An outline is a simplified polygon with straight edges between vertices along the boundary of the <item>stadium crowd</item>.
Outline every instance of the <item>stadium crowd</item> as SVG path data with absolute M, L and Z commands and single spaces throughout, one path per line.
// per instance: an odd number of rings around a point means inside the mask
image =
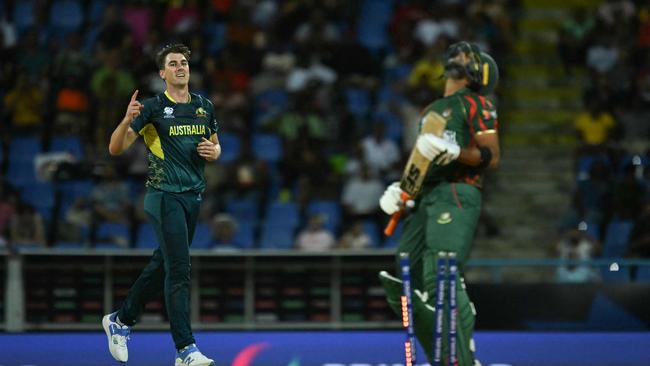
M 190 89 L 212 99 L 217 112 L 223 153 L 219 162 L 206 168 L 207 182 L 203 211 L 193 246 L 199 248 L 291 248 L 321 250 L 338 246 L 358 248 L 383 246 L 379 230 L 385 221 L 378 211 L 378 199 L 387 183 L 397 179 L 413 140 L 418 111 L 441 94 L 441 55 L 449 43 L 459 39 L 472 39 L 498 59 L 507 51 L 508 17 L 503 2 L 388 0 L 352 2 L 341 0 L 242 0 L 132 2 L 55 0 L 2 2 L 2 67 L 0 77 L 2 102 L 2 192 L 0 202 L 0 232 L 5 243 L 62 247 L 147 247 L 156 243 L 138 204 L 147 170 L 145 145 L 138 143 L 122 158 L 108 158 L 107 142 L 133 90 L 139 89 L 141 97 L 152 96 L 165 90 L 153 63 L 153 54 L 163 44 L 179 40 L 192 48 Z
M 648 93 L 650 78 L 648 62 L 650 58 L 650 1 L 635 2 L 626 0 L 605 1 L 595 9 L 576 8 L 573 14 L 563 21 L 559 34 L 558 50 L 567 77 L 577 77 L 576 70 L 586 70 L 583 98 L 584 111 L 576 116 L 574 126 L 579 142 L 575 156 L 576 183 L 574 187 L 571 210 L 560 226 L 561 236 L 558 245 L 560 257 L 571 259 L 590 259 L 602 255 L 608 257 L 650 257 L 650 232 L 647 225 L 650 213 L 650 150 L 647 143 L 650 132 L 646 121 L 650 110 L 650 100 Z M 571 271 L 560 269 L 559 277 L 567 281 L 585 281 L 593 278 L 593 271 L 579 266 Z

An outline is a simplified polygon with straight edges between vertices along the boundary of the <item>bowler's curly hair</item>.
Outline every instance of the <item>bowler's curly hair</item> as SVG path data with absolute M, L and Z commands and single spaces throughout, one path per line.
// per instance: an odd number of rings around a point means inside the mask
M 162 47 L 157 53 L 155 57 L 155 60 L 159 70 L 163 70 L 165 67 L 165 60 L 167 55 L 171 53 L 178 53 L 183 54 L 188 61 L 190 60 L 191 51 L 188 47 L 181 43 L 175 43 L 173 44 L 168 44 Z

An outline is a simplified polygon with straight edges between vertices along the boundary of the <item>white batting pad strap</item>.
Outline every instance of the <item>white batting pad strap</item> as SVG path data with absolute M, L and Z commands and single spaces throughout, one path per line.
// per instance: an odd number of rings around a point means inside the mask
M 414 292 L 422 301 L 422 302 L 426 303 L 428 299 L 428 292 L 426 291 L 423 292 L 418 289 L 415 289 Z

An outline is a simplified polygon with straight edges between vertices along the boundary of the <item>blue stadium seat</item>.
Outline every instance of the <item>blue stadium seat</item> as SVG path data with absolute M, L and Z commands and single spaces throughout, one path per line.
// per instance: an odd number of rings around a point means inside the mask
M 598 161 L 602 162 L 609 167 L 612 165 L 609 159 L 605 156 L 601 156 L 585 155 L 587 156 L 582 156 L 578 159 L 577 176 L 577 180 L 584 180 L 589 179 L 591 169 L 594 164 Z
M 23 33 L 27 29 L 35 24 L 35 9 L 33 0 L 26 0 L 22 1 L 16 1 L 13 11 L 13 18 L 14 24 L 16 28 L 19 33 Z
M 219 133 L 218 136 L 219 140 L 222 150 L 219 160 L 223 163 L 227 163 L 231 162 L 235 160 L 239 157 L 241 150 L 241 139 L 235 134 L 229 133 Z
M 21 191 L 21 198 L 27 203 L 36 209 L 43 217 L 47 221 L 51 220 L 52 213 L 52 209 L 54 205 L 54 189 L 51 183 L 33 183 L 25 187 Z
M 650 281 L 650 266 L 640 266 L 637 268 L 636 277 L 636 281 Z
M 630 268 L 627 266 L 621 266 L 616 270 L 610 270 L 610 266 L 605 266 L 601 268 L 601 276 L 604 282 L 629 282 L 631 279 L 630 272 Z
M 209 224 L 201 222 L 197 224 L 191 246 L 192 249 L 209 249 L 212 245 L 212 235 Z
M 376 222 L 367 220 L 363 222 L 363 228 L 365 233 L 370 237 L 371 241 L 370 247 L 371 247 L 375 248 L 380 246 L 381 240 L 380 231 L 378 226 Z
M 368 113 L 371 107 L 370 96 L 369 92 L 365 89 L 361 88 L 346 88 L 344 91 L 347 109 L 351 113 L 355 116 L 361 118 L 365 117 Z
M 634 224 L 632 221 L 627 221 L 617 220 L 609 223 L 607 227 L 607 232 L 604 243 L 603 256 L 605 258 L 610 258 L 623 257 L 627 249 L 629 240 Z
M 238 222 L 256 223 L 259 217 L 259 210 L 257 202 L 250 200 L 232 200 L 226 204 L 226 211 L 236 218 Z
M 36 136 L 26 136 L 22 137 L 14 137 L 11 141 L 9 147 L 9 157 L 10 161 L 30 161 L 38 154 L 42 152 L 41 142 L 40 137 Z
M 80 160 L 84 160 L 84 152 L 83 145 L 79 137 L 75 136 L 71 136 L 67 137 L 54 137 L 51 142 L 50 149 L 51 152 L 68 152 L 72 154 L 76 159 Z
M 99 224 L 96 229 L 95 242 L 95 248 L 105 248 L 114 246 L 123 247 L 116 243 L 124 243 L 128 248 L 130 245 L 130 229 L 126 224 L 105 222 Z
M 272 134 L 255 134 L 252 138 L 252 148 L 255 158 L 261 160 L 273 163 L 280 161 L 283 157 L 283 146 L 281 138 L 279 136 Z
M 90 5 L 88 8 L 88 12 L 87 16 L 90 23 L 96 25 L 101 22 L 105 9 L 107 5 L 110 0 L 92 0 Z M 98 27 L 92 27 L 95 28 L 100 28 Z
M 401 141 L 403 133 L 403 124 L 400 118 L 395 114 L 391 112 L 387 111 L 380 111 L 375 114 L 375 119 L 376 123 L 384 123 L 386 136 L 388 138 L 397 144 L 401 144 Z
M 58 183 L 58 189 L 60 201 L 60 209 L 59 211 L 60 217 L 63 217 L 69 208 L 70 208 L 77 198 L 84 197 L 90 197 L 95 184 L 89 180 L 78 180 L 76 181 L 67 181 Z
M 383 77 L 388 81 L 397 81 L 406 80 L 410 74 L 412 70 L 412 64 L 401 64 L 386 68 Z
M 388 24 L 390 20 L 393 3 L 391 0 L 365 0 L 362 5 L 358 22 L 358 29 L 357 33 L 359 42 L 365 47 L 372 52 L 378 52 L 387 48 L 389 44 L 388 31 Z
M 55 32 L 63 35 L 57 37 L 64 37 L 67 33 L 78 31 L 83 23 L 84 17 L 83 10 L 80 2 L 73 0 L 57 0 L 52 3 L 50 10 L 50 19 L 49 17 L 50 24 Z
M 268 224 L 275 226 L 284 226 L 292 228 L 296 228 L 300 223 L 300 215 L 298 207 L 296 203 L 290 202 L 289 203 L 273 202 L 267 206 L 265 221 Z
M 224 47 L 226 43 L 227 24 L 215 22 L 211 22 L 207 23 L 203 26 L 203 32 L 205 36 L 206 44 L 206 49 L 208 53 L 213 56 L 219 54 Z
M 267 224 L 263 225 L 259 245 L 259 249 L 292 249 L 294 245 L 294 229 L 283 226 L 278 226 Z
M 159 244 L 155 232 L 152 225 L 148 223 L 143 223 L 139 226 L 137 234 L 137 240 L 136 238 L 135 248 L 144 249 L 158 248 Z
M 282 89 L 269 89 L 254 97 L 254 105 L 253 126 L 257 128 L 266 123 L 270 119 L 278 115 L 286 109 L 289 103 L 289 96 L 286 90 Z
M 30 186 L 38 182 L 35 172 L 34 164 L 33 160 L 12 160 L 10 159 L 8 168 L 7 179 L 10 183 L 16 187 L 22 188 Z
M 233 245 L 238 248 L 245 249 L 252 249 L 255 245 L 255 240 L 254 235 L 255 229 L 255 225 L 251 223 L 247 222 L 238 222 L 238 228 L 233 239 Z
M 336 233 L 340 225 L 341 221 L 341 207 L 339 201 L 333 201 L 322 200 L 318 201 L 314 201 L 310 202 L 307 206 L 306 212 L 308 217 L 317 214 L 322 214 L 325 218 L 325 222 L 324 226 L 328 229 Z
M 404 226 L 403 221 L 400 221 L 395 229 L 393 234 L 390 236 L 385 238 L 384 240 L 383 247 L 386 248 L 394 248 L 398 246 L 400 236 Z M 383 229 L 385 228 L 382 228 L 382 236 L 383 234 Z

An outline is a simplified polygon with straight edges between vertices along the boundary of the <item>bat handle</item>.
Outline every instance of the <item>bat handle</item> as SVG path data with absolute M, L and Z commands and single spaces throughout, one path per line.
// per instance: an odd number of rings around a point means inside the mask
M 393 234 L 396 227 L 405 209 L 401 209 L 393 214 L 390 219 L 390 220 L 384 230 L 384 234 L 389 237 Z M 402 202 L 405 203 L 409 200 L 410 200 L 410 196 L 407 192 L 402 192 L 401 197 Z

